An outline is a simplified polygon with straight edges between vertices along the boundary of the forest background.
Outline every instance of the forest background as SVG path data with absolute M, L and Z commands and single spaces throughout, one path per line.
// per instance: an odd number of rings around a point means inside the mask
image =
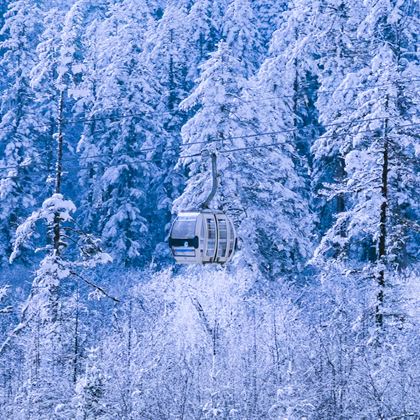
M 419 206 L 419 3 L 414 0 L 98 0 L 3 0 L 0 4 L 0 336 L 0 419 L 194 419 L 205 418 L 244 419 L 407 419 L 420 417 Z M 218 155 L 219 187 L 213 206 L 223 210 L 234 220 L 240 243 L 233 261 L 224 267 L 184 267 L 175 265 L 167 245 L 168 231 L 175 212 L 196 206 L 211 189 L 211 170 L 205 151 Z

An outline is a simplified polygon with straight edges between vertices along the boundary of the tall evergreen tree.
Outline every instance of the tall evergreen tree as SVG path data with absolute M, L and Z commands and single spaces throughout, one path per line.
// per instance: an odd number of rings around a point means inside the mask
M 188 37 L 190 48 L 188 52 L 190 60 L 190 66 L 188 76 L 191 81 L 195 82 L 199 75 L 199 65 L 203 63 L 208 58 L 208 54 L 216 49 L 217 44 L 222 36 L 222 18 L 225 12 L 227 4 L 227 0 L 218 0 L 214 1 L 206 0 L 198 0 L 193 3 L 189 12 L 187 21 L 188 33 Z
M 232 52 L 241 62 L 244 72 L 244 76 L 248 78 L 255 73 L 262 61 L 265 52 L 262 43 L 262 38 L 260 34 L 251 4 L 248 0 L 235 0 L 228 6 L 223 22 L 223 32 L 225 41 Z
M 417 258 L 413 253 L 411 243 L 417 239 L 412 227 L 418 210 L 415 197 L 418 195 L 414 151 L 416 126 L 407 131 L 415 121 L 418 107 L 417 83 L 410 89 L 405 88 L 418 72 L 418 67 L 413 59 L 414 19 L 409 9 L 399 3 L 380 2 L 368 8 L 368 14 L 357 29 L 359 33 L 370 45 L 371 58 L 365 67 L 347 76 L 337 90 L 337 96 L 344 96 L 349 105 L 346 110 L 348 119 L 356 122 L 351 128 L 340 127 L 333 130 L 341 135 L 339 150 L 344 162 L 345 176 L 342 183 L 332 187 L 331 195 L 346 193 L 347 208 L 338 215 L 336 221 L 321 243 L 318 254 L 347 260 L 354 266 L 364 267 L 362 276 L 370 279 L 377 284 L 375 309 L 377 326 L 383 328 L 385 316 L 395 317 L 391 308 L 385 309 L 385 294 L 388 286 L 386 276 L 392 279 L 391 271 L 405 266 Z M 320 145 L 325 145 L 321 138 Z
M 258 22 L 258 26 L 266 51 L 268 51 L 269 44 L 272 37 L 273 32 L 279 28 L 284 21 L 283 12 L 287 10 L 290 6 L 290 2 L 277 0 L 255 0 L 251 2 L 251 4 L 254 10 Z
M 300 154 L 310 163 L 310 148 L 319 131 L 318 122 L 318 116 L 315 104 L 318 85 L 316 60 L 318 56 L 318 46 L 316 42 L 316 24 L 318 17 L 318 4 L 305 0 L 297 0 L 289 5 L 290 9 L 283 13 L 284 20 L 278 29 L 273 34 L 270 46 L 270 58 L 277 61 L 277 65 L 283 76 L 291 83 L 292 91 L 291 109 L 294 116 L 294 127 L 297 131 L 293 134 L 295 146 Z
M 91 111 L 92 121 L 87 121 L 85 134 L 79 144 L 82 160 L 89 163 L 88 173 L 83 169 L 83 176 L 94 176 L 95 180 L 86 193 L 87 220 L 94 221 L 93 229 L 102 237 L 105 245 L 110 247 L 117 259 L 126 264 L 135 264 L 144 263 L 153 251 L 155 240 L 149 227 L 150 215 L 154 213 L 153 197 L 150 193 L 150 184 L 151 174 L 156 172 L 154 162 L 143 162 L 153 153 L 146 153 L 141 150 L 154 148 L 162 132 L 162 123 L 156 116 L 156 106 L 160 103 L 158 94 L 161 90 L 158 79 L 153 76 L 144 55 L 143 46 L 145 31 L 152 21 L 151 16 L 144 3 L 141 8 L 142 14 L 138 15 L 138 4 L 130 0 L 126 0 L 123 7 L 116 5 L 110 10 L 107 20 L 104 24 L 108 35 L 101 43 L 104 66 L 100 68 L 100 81 L 92 87 L 97 98 Z M 91 166 L 96 163 L 96 170 Z
M 179 102 L 184 99 L 190 87 L 186 76 L 189 64 L 187 30 L 186 26 L 187 12 L 186 6 L 181 6 L 177 3 L 171 3 L 166 7 L 162 17 L 157 24 L 150 32 L 146 34 L 149 53 L 148 57 L 153 66 L 153 71 L 159 81 L 165 89 L 162 101 L 170 116 L 163 115 L 162 117 L 171 120 L 177 115 L 178 107 Z
M 354 71 L 361 68 L 365 63 L 367 46 L 357 38 L 357 28 L 363 18 L 364 8 L 362 2 L 341 2 L 337 3 L 326 0 L 318 4 L 316 23 L 313 27 L 313 34 L 310 38 L 309 42 L 315 43 L 314 47 L 317 55 L 317 71 L 319 86 L 317 93 L 316 107 L 319 113 L 319 120 L 322 132 L 327 130 L 328 134 L 316 143 L 312 150 L 312 184 L 315 195 L 313 202 L 319 216 L 318 227 L 321 235 L 330 227 L 335 214 L 344 210 L 345 202 L 343 194 L 337 195 L 334 199 L 330 200 L 318 193 L 323 182 L 328 182 L 332 179 L 342 180 L 344 176 L 344 163 L 339 151 L 339 134 L 334 135 L 335 124 L 348 124 L 347 108 L 349 104 L 345 97 L 352 94 L 348 91 L 346 95 L 334 94 L 335 89 L 340 85 L 350 70 Z M 323 154 L 317 154 L 317 149 L 322 142 L 325 146 Z M 331 123 L 332 127 L 322 127 Z M 325 153 L 328 147 L 329 152 Z
M 0 261 L 4 262 L 10 253 L 13 233 L 24 214 L 32 209 L 41 190 L 40 180 L 45 180 L 47 174 L 42 171 L 43 166 L 41 156 L 44 150 L 37 141 L 47 129 L 38 120 L 37 110 L 33 106 L 34 97 L 30 84 L 30 71 L 36 60 L 35 51 L 39 34 L 39 23 L 41 19 L 41 13 L 37 2 L 22 0 L 17 0 L 9 3 L 8 10 L 4 16 L 5 22 L 1 31 L 3 39 L 0 44 L 0 74 L 4 75 L 4 88 L 0 95 L 0 169 L 0 199 L 2 211 L 0 217 Z
M 163 125 L 164 130 L 156 141 L 155 150 L 152 155 L 155 160 L 160 176 L 154 176 L 151 180 L 151 191 L 155 195 L 157 203 L 157 210 L 151 221 L 151 229 L 156 232 L 156 236 L 161 241 L 158 245 L 157 254 L 158 260 L 167 253 L 167 244 L 162 242 L 167 234 L 170 226 L 172 200 L 178 196 L 184 184 L 183 175 L 175 166 L 179 155 L 179 149 L 181 141 L 180 130 L 186 119 L 186 113 L 179 109 L 179 103 L 187 96 L 192 84 L 187 75 L 190 64 L 188 54 L 189 49 L 187 37 L 188 32 L 187 23 L 187 6 L 178 2 L 169 2 L 155 29 L 146 34 L 147 44 L 147 57 L 151 66 L 151 72 L 158 81 L 162 89 L 158 105 L 154 108 L 156 112 L 155 119 Z
M 74 43 L 77 39 L 77 27 L 72 24 L 78 20 L 80 2 L 70 9 L 65 18 L 58 51 L 47 44 L 45 48 L 40 49 L 40 64 L 34 71 L 34 79 L 38 88 L 38 97 L 46 122 L 56 118 L 54 126 L 58 132 L 53 135 L 56 141 L 54 192 L 18 229 L 11 261 L 17 257 L 21 249 L 36 233 L 45 235 L 44 248 L 47 252 L 40 264 L 32 283 L 31 293 L 24 307 L 21 324 L 16 328 L 12 336 L 20 336 L 20 343 L 23 347 L 25 369 L 20 389 L 21 409 L 25 417 L 46 417 L 54 411 L 57 415 L 64 415 L 63 410 L 71 397 L 74 378 L 74 368 L 71 364 L 62 362 L 73 354 L 72 341 L 72 326 L 68 321 L 69 308 L 66 303 L 73 290 L 69 277 L 77 266 L 93 266 L 103 257 L 96 258 L 98 249 L 96 240 L 89 236 L 74 238 L 71 233 L 77 231 L 72 227 L 64 225 L 72 219 L 70 213 L 75 211 L 74 203 L 63 198 L 63 167 L 65 102 L 70 88 L 74 86 L 79 72 L 76 65 Z M 81 254 L 79 261 L 69 263 L 69 259 L 63 256 L 69 240 L 77 244 L 76 250 Z M 48 99 L 55 97 L 57 105 L 57 110 L 52 112 Z M 59 385 L 55 385 L 56 375 L 61 378 Z M 36 226 L 42 221 L 46 224 L 44 228 Z M 47 27 L 48 34 L 56 34 Z

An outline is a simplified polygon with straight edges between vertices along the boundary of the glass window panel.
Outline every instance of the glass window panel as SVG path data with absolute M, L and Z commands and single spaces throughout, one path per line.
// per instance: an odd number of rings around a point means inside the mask
M 226 220 L 220 220 L 219 218 L 219 235 L 218 252 L 218 256 L 220 257 L 224 257 L 226 256 L 227 244 L 227 227 Z
M 234 229 L 232 224 L 230 220 L 229 219 L 229 224 L 230 236 L 228 253 L 227 257 L 230 257 L 232 254 L 234 247 L 234 239 L 235 241 L 234 234 Z
M 216 229 L 215 220 L 213 219 L 206 219 L 207 231 L 208 232 L 207 249 L 206 255 L 211 258 L 214 254 L 215 249 Z
M 219 220 L 219 235 L 221 239 L 227 239 L 227 225 L 225 220 Z
M 175 239 L 181 239 L 186 238 L 186 239 L 195 237 L 196 218 L 178 218 L 174 223 L 171 234 L 171 237 Z

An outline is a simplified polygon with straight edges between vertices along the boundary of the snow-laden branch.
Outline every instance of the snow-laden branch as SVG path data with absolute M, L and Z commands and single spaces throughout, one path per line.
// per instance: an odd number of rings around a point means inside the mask
M 111 295 L 100 286 L 85 278 L 77 273 L 73 271 L 70 274 L 84 281 L 85 283 L 94 288 L 99 292 L 110 299 L 114 301 L 119 303 L 120 301 L 119 299 Z
M 71 214 L 76 211 L 76 207 L 71 200 L 65 200 L 61 194 L 54 194 L 44 201 L 41 208 L 39 210 L 35 211 L 17 228 L 15 242 L 14 240 L 13 251 L 8 261 L 11 263 L 16 259 L 22 246 L 32 237 L 35 232 L 35 226 L 38 221 L 44 220 L 50 226 L 53 222 L 55 217 L 58 216 L 60 220 L 65 222 L 72 220 Z
M 0 287 L 0 303 L 2 300 L 6 295 L 9 288 L 9 286 L 4 286 Z M 10 306 L 6 306 L 4 307 L 0 307 L 0 314 L 7 314 L 12 312 L 12 307 Z

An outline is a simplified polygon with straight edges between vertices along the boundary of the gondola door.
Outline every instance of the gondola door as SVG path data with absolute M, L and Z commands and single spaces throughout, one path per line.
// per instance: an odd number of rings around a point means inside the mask
M 204 249 L 205 255 L 204 262 L 214 262 L 217 254 L 218 234 L 217 235 L 218 230 L 217 221 L 216 217 L 211 213 L 203 215 L 203 221 L 205 236 L 205 251 Z
M 228 242 L 228 229 L 227 220 L 224 215 L 217 215 L 218 234 L 217 255 L 217 261 L 222 263 L 226 262 Z

